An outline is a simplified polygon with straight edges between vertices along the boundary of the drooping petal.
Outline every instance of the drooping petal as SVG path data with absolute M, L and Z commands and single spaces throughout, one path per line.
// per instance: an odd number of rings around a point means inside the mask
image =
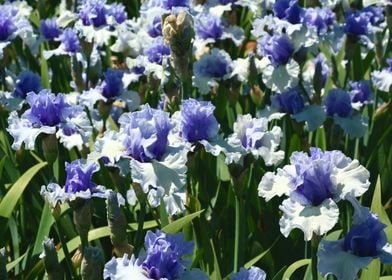
M 339 279 L 351 280 L 357 279 L 357 275 L 360 269 L 367 267 L 370 262 L 372 261 L 373 257 L 360 257 L 352 254 L 343 250 L 343 240 L 334 241 L 330 241 L 322 240 L 319 246 L 319 249 L 317 254 L 318 258 L 318 270 L 324 277 L 330 274 L 334 275 Z
M 334 227 L 338 220 L 339 216 L 339 209 L 335 202 L 331 199 L 327 199 L 317 206 L 304 206 L 290 198 L 288 198 L 282 202 L 280 209 L 284 213 L 279 222 L 281 231 L 284 236 L 287 237 L 293 229 L 297 228 L 303 231 L 305 241 L 308 241 L 312 238 L 313 234 L 320 235 L 324 234 Z

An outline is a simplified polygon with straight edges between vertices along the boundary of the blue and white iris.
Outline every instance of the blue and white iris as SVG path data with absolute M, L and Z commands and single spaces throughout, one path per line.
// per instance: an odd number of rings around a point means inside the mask
M 280 141 L 283 134 L 279 126 L 274 126 L 270 131 L 268 128 L 268 119 L 264 118 L 254 118 L 249 114 L 244 115 L 239 115 L 233 127 L 234 133 L 227 138 L 227 142 L 230 148 L 223 151 L 226 155 L 226 163 L 229 164 L 233 162 L 237 163 L 247 154 L 252 154 L 256 159 L 260 157 L 264 160 L 265 164 L 269 166 L 278 164 L 284 157 L 284 152 L 279 150 Z
M 341 239 L 336 241 L 321 240 L 317 254 L 318 258 L 318 269 L 322 276 L 326 276 L 330 274 L 334 275 L 339 279 L 351 280 L 357 279 L 357 275 L 360 269 L 367 267 L 374 258 L 379 258 L 382 263 L 388 264 L 392 264 L 392 247 L 387 241 L 386 233 L 384 231 L 386 225 L 381 222 L 378 217 L 367 208 L 362 206 L 354 199 L 349 199 L 354 207 L 353 225 L 349 232 Z
M 107 190 L 102 185 L 97 185 L 91 181 L 93 173 L 97 172 L 100 166 L 96 163 L 87 163 L 83 160 L 76 160 L 65 165 L 67 175 L 65 184 L 63 188 L 59 185 L 55 183 L 50 183 L 49 185 L 41 187 L 41 194 L 54 209 L 57 203 L 62 203 L 74 201 L 76 199 L 83 199 L 87 200 L 93 198 L 93 197 L 106 198 L 108 194 Z M 123 199 L 119 196 L 121 204 L 125 203 Z
M 26 100 L 30 108 L 19 117 L 16 111 L 12 111 L 8 119 L 9 126 L 7 130 L 14 137 L 13 149 L 19 149 L 24 142 L 26 149 L 34 149 L 36 139 L 40 133 L 49 134 L 55 134 L 68 150 L 74 147 L 81 149 L 88 141 L 92 132 L 92 128 L 85 113 L 80 106 L 71 106 L 66 100 L 65 95 L 60 94 L 56 96 L 48 90 L 41 90 L 38 94 L 31 92 L 27 94 Z
M 339 213 L 337 202 L 350 196 L 355 197 L 361 196 L 368 188 L 370 184 L 369 180 L 369 172 L 356 160 L 352 160 L 339 151 L 326 151 L 324 152 L 317 148 L 311 148 L 310 155 L 302 152 L 294 152 L 290 158 L 290 164 L 277 169 L 276 173 L 268 172 L 264 175 L 258 187 L 259 195 L 268 201 L 275 196 L 281 196 L 284 194 L 290 196 L 283 201 L 280 209 L 284 212 L 280 220 L 280 230 L 286 238 L 293 229 L 298 228 L 303 231 L 305 240 L 310 240 L 314 234 L 318 235 L 322 235 L 331 230 L 338 221 Z
M 118 165 L 121 158 L 129 160 L 133 182 L 138 183 L 147 195 L 149 203 L 154 207 L 160 205 L 161 198 L 164 201 L 167 212 L 171 215 L 184 211 L 185 194 L 184 187 L 186 174 L 187 150 L 184 146 L 180 145 L 173 146 L 169 141 L 168 135 L 173 126 L 168 113 L 152 108 L 148 105 L 142 105 L 140 111 L 124 114 L 119 118 L 120 128 L 120 132 L 107 131 L 103 137 L 98 139 L 95 146 L 95 151 L 90 154 L 89 160 L 94 161 L 102 157 L 107 158 L 110 163 Z
M 193 70 L 194 74 L 193 81 L 194 86 L 199 90 L 201 94 L 207 94 L 214 88 L 218 86 L 218 82 L 231 78 L 231 73 L 233 69 L 232 61 L 228 53 L 222 50 L 216 48 L 212 49 L 210 54 L 204 54 L 199 60 L 194 63 Z
M 192 241 L 185 241 L 182 233 L 171 235 L 165 233 L 158 230 L 156 233 L 148 231 L 145 238 L 146 251 L 136 260 L 133 255 L 129 261 L 127 254 L 122 258 L 114 258 L 105 265 L 104 272 L 104 279 L 109 278 L 112 280 L 138 280 L 151 279 L 155 280 L 164 279 L 172 280 L 176 279 L 183 280 L 207 280 L 208 278 L 204 273 L 197 269 L 190 269 L 191 261 L 191 257 L 193 253 L 194 246 Z

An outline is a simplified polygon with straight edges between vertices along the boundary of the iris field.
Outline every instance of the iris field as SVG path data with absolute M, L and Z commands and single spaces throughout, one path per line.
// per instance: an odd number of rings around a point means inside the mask
M 203 280 L 208 279 L 256 280 L 273 279 L 392 279 L 392 0 L 123 0 L 59 0 L 15 1 L 7 0 L 0 3 L 0 279 L 100 279 L 123 280 L 161 279 Z

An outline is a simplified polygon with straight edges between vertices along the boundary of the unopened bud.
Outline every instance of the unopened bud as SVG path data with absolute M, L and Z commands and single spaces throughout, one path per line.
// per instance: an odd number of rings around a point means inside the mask
M 132 255 L 133 250 L 132 246 L 128 244 L 127 236 L 126 231 L 126 223 L 124 217 L 121 212 L 120 207 L 118 202 L 117 193 L 111 190 L 107 199 L 107 216 L 108 224 L 110 231 L 110 235 L 111 241 L 114 247 L 115 254 L 119 257 L 121 257 L 125 254 Z
M 42 148 L 44 156 L 46 160 L 49 164 L 53 164 L 56 160 L 58 156 L 58 144 L 57 139 L 55 134 L 45 134 L 42 139 Z
M 69 203 L 73 209 L 73 220 L 77 231 L 81 239 L 82 243 L 82 252 L 84 248 L 88 243 L 88 233 L 90 229 L 91 225 L 91 207 L 90 202 L 89 200 L 85 200 L 81 201 L 77 199 L 73 203 Z
M 49 280 L 59 280 L 64 279 L 64 274 L 62 268 L 59 263 L 57 253 L 53 239 L 50 239 L 46 238 L 42 243 L 44 251 L 43 250 L 43 255 L 44 263 L 47 274 Z
M 103 269 L 104 259 L 103 255 L 100 249 L 96 247 L 86 247 L 84 251 L 84 255 L 81 266 L 81 275 L 83 280 L 98 280 L 103 278 L 103 272 L 102 274 Z
M 179 56 L 181 56 L 188 53 L 192 46 L 192 39 L 195 37 L 193 20 L 191 15 L 185 11 L 181 11 L 178 15 L 170 15 L 165 17 L 162 30 L 165 43 L 170 45 L 172 52 Z

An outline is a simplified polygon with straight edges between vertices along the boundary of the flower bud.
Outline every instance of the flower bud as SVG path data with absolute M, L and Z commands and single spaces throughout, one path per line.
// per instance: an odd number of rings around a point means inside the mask
M 82 250 L 83 252 L 83 247 L 87 245 L 88 241 L 88 233 L 90 229 L 91 223 L 91 208 L 90 201 L 88 200 L 83 200 L 77 201 L 80 199 L 77 199 L 70 204 L 74 211 L 73 214 L 73 220 L 77 231 L 81 239 L 82 243 Z
M 109 195 L 107 199 L 107 215 L 108 225 L 110 229 L 110 238 L 113 245 L 115 254 L 119 257 L 122 257 L 125 253 L 132 256 L 133 247 L 130 245 L 128 243 L 126 231 L 126 223 L 124 217 L 121 212 L 116 192 L 110 191 Z
M 81 275 L 83 280 L 97 280 L 102 279 L 102 275 L 104 260 L 102 253 L 100 249 L 96 247 L 86 247 L 84 251 L 84 256 L 82 261 L 81 270 Z
M 53 164 L 56 159 L 57 159 L 58 155 L 58 146 L 57 139 L 55 134 L 46 134 L 48 135 L 44 135 L 42 139 L 42 149 L 46 160 L 49 164 Z
M 59 263 L 57 253 L 53 239 L 46 238 L 42 243 L 43 247 L 43 255 L 44 263 L 47 274 L 48 279 L 51 280 L 59 280 L 64 279 L 64 274 L 62 268 Z

